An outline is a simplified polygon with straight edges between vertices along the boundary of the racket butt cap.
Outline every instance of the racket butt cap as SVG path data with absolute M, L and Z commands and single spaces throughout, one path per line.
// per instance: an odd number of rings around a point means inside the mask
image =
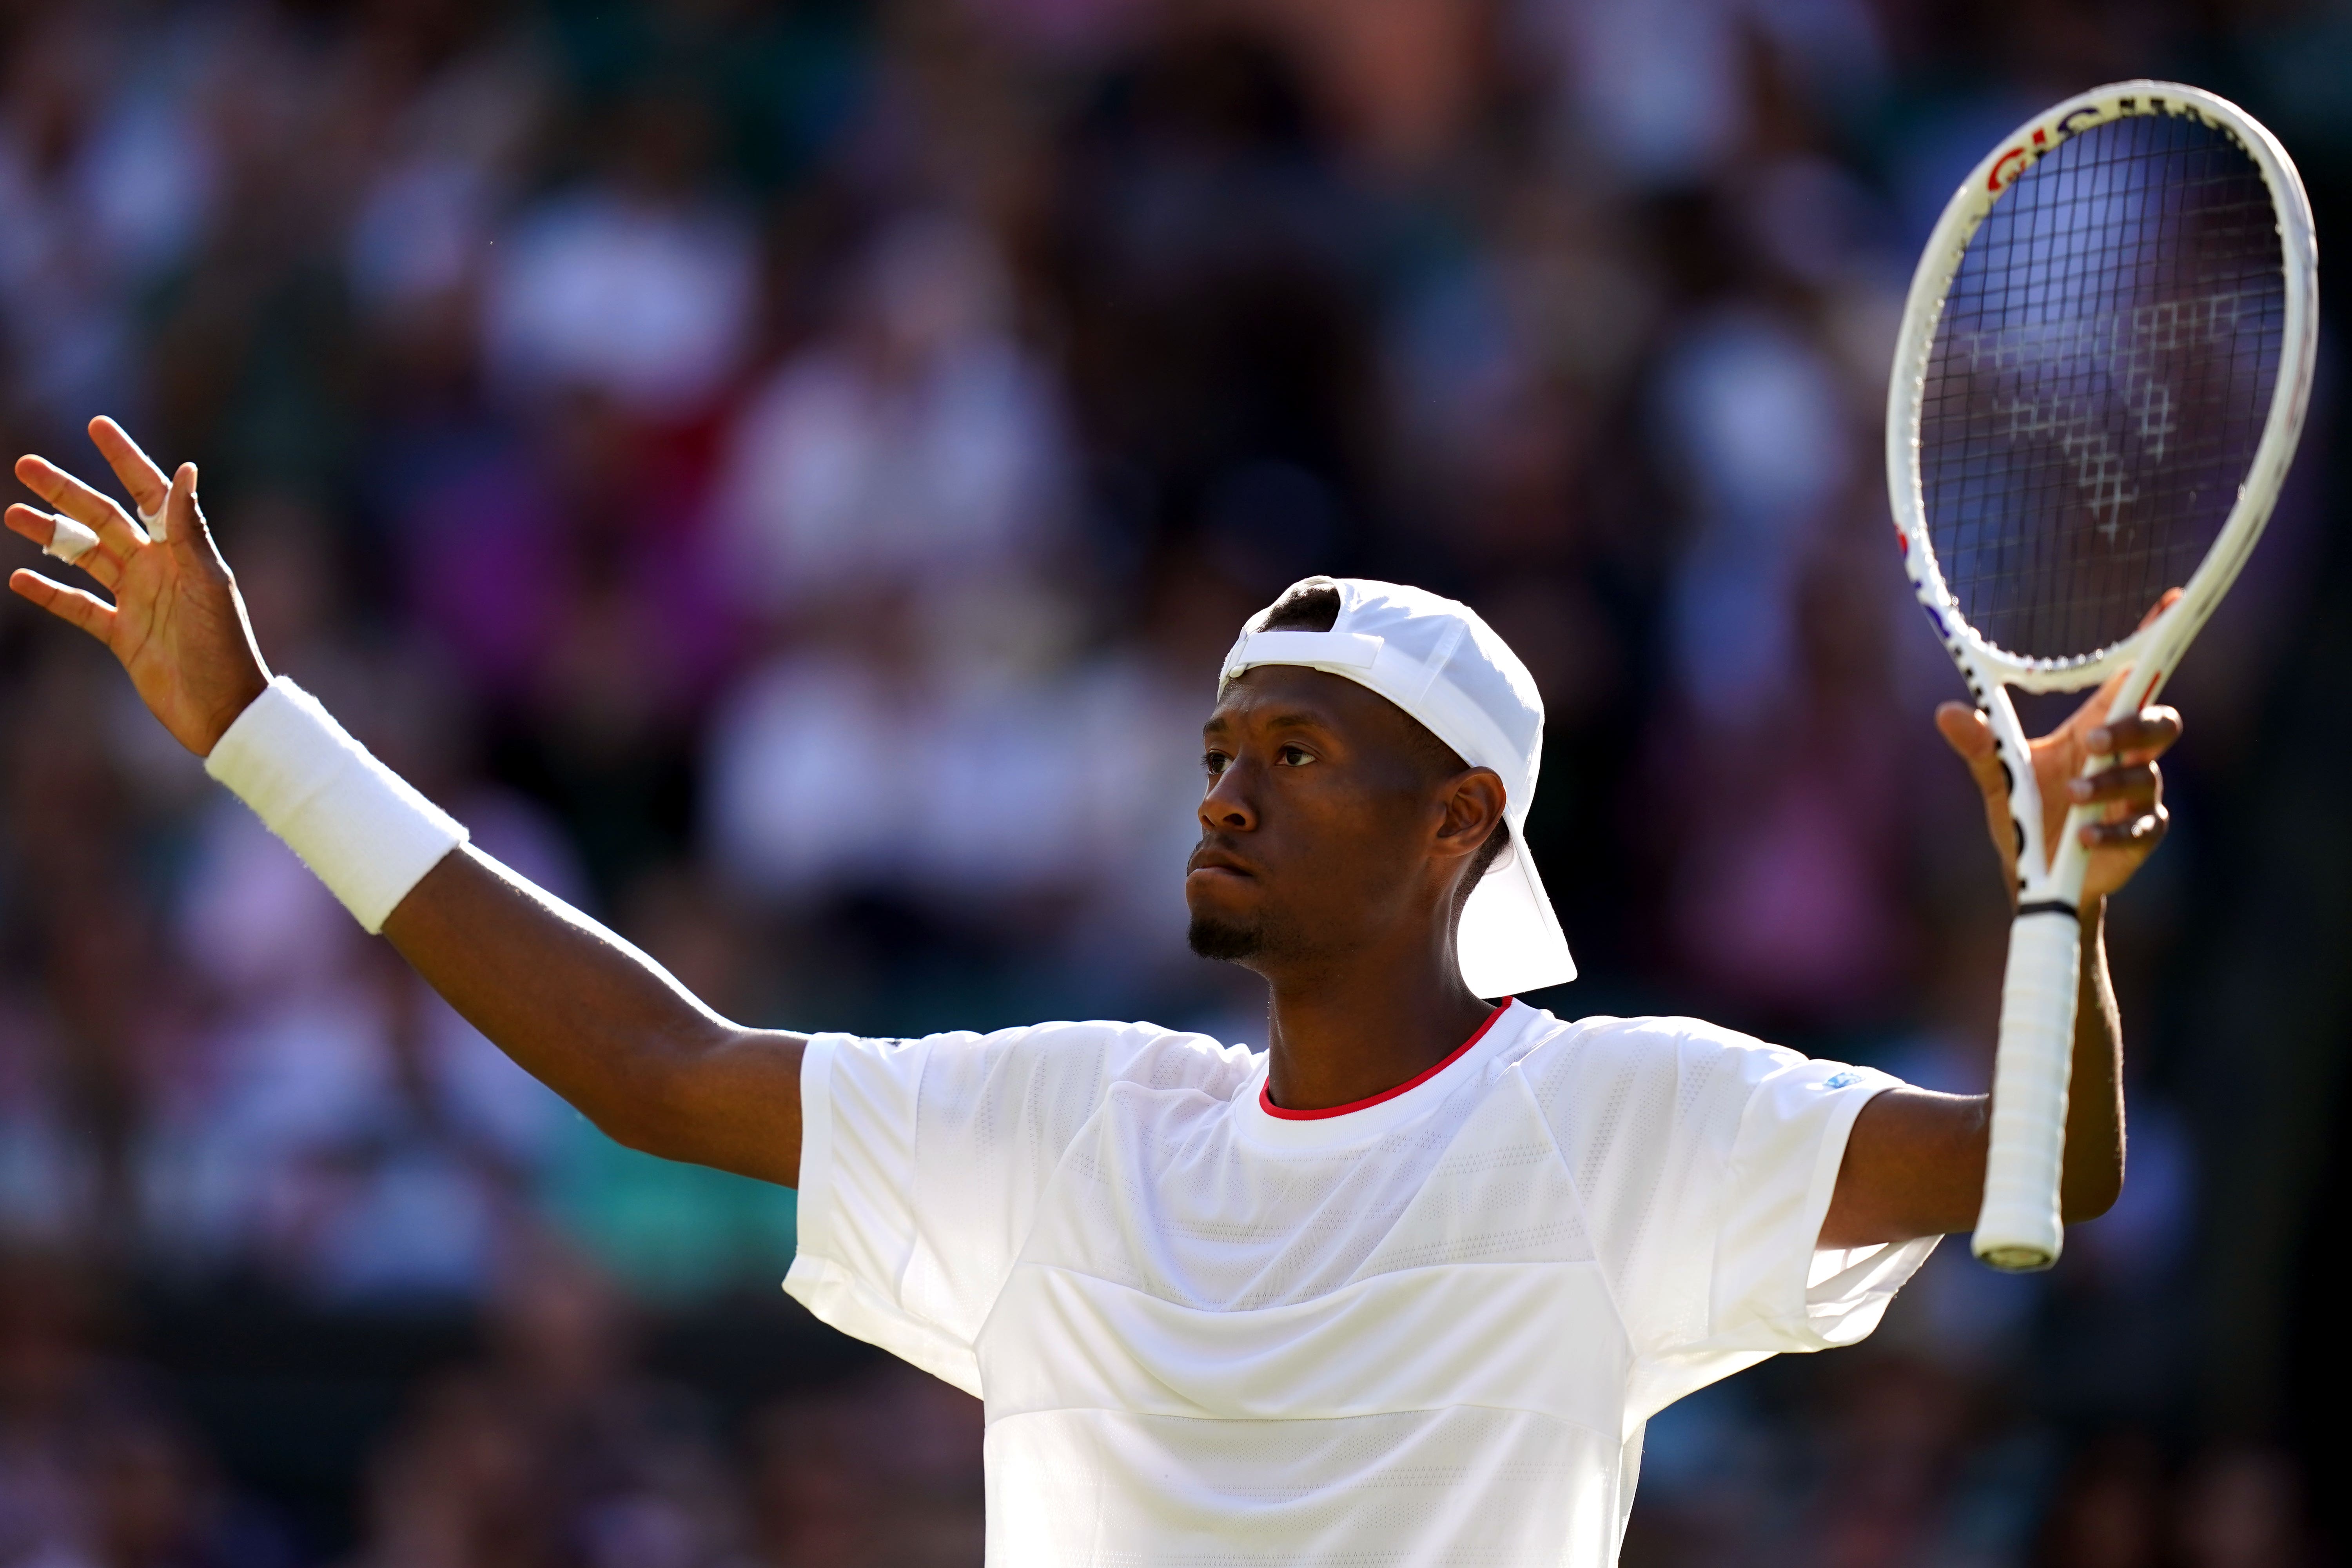
M 1989 1267 L 2004 1273 L 2031 1273 L 2047 1270 L 2054 1265 L 2058 1254 L 2038 1247 L 1994 1244 L 1976 1247 L 1975 1256 Z

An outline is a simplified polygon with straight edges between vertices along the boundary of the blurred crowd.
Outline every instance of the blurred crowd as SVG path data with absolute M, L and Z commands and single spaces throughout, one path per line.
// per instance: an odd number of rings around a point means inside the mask
M 2105 79 L 2171 74 L 2248 101 L 2302 160 L 2326 224 L 2352 169 L 2352 11 L 2337 0 L 2063 0 L 2021 17 L 1956 0 L 19 0 L 0 7 L 0 433 L 97 479 L 82 423 L 111 412 L 166 466 L 190 458 L 266 652 L 509 864 L 624 932 L 720 1010 L 751 1022 L 896 1035 L 1066 1016 L 1141 1016 L 1261 1042 L 1256 984 L 1184 952 L 1180 879 L 1215 664 L 1245 616 L 1314 571 L 1402 578 L 1467 598 L 1523 654 L 1549 703 L 1548 766 L 1529 834 L 1587 978 L 1540 1001 L 1566 1012 L 1688 1011 L 1955 1091 L 1984 1087 L 2006 921 L 1975 793 L 1927 721 L 1959 688 L 1887 550 L 1880 445 L 1885 365 L 1916 247 L 1968 165 L 2029 111 Z M 977 1563 L 979 1413 L 964 1396 L 795 1328 L 747 1344 L 814 1371 L 769 1397 L 647 1359 L 752 1290 L 781 1322 L 792 1195 L 620 1152 L 443 1007 L 143 714 L 104 651 L 19 605 L 0 636 L 0 1568 L 710 1568 Z M 1995 1278 L 1946 1247 L 1868 1348 L 1750 1373 L 1654 1423 L 1626 1563 L 1633 1568 L 2284 1568 L 2331 1560 L 2323 1421 L 2296 1401 L 2315 1210 L 2328 1189 L 2332 1004 L 2293 989 L 2347 931 L 2233 865 L 2335 864 L 2221 824 L 2278 805 L 2276 704 L 2338 579 L 2326 371 L 2313 439 L 2263 549 L 2174 689 L 2192 735 L 2168 773 L 2181 831 L 2116 911 L 2113 942 L 2135 1054 L 2131 1185 L 2045 1280 Z M 227 1304 L 325 1346 L 452 1333 L 371 1361 L 379 1397 L 331 1421 L 351 1460 L 275 1461 L 322 1407 L 217 1367 Z M 2284 942 L 2235 910 L 2308 913 Z

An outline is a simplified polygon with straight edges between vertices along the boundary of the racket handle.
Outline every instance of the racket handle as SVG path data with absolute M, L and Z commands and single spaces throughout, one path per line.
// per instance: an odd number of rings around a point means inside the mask
M 1991 1123 L 1982 1207 L 1971 1245 L 1975 1257 L 1999 1270 L 2029 1272 L 2053 1265 L 2063 1240 L 2059 1199 L 2078 986 L 2081 938 L 2080 922 L 2069 910 L 2044 908 L 2020 914 L 2013 922 L 2006 971 L 1991 1102 Z

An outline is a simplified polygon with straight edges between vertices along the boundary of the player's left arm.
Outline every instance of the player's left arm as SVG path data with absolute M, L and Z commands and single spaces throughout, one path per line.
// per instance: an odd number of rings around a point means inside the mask
M 2080 912 L 2084 936 L 2061 1193 L 2063 1216 L 2070 1223 L 2103 1215 L 2120 1195 L 2125 1170 L 2121 1025 L 2105 958 L 2104 915 L 2107 897 L 2126 884 L 2167 833 L 2158 758 L 2181 733 L 2178 712 L 2159 706 L 2109 726 L 2103 721 L 2114 692 L 2102 689 L 2054 732 L 2033 742 L 2034 768 L 2045 811 L 2044 841 L 2054 845 L 2073 805 L 2101 805 L 2103 819 L 2082 828 L 2089 852 Z M 1874 1096 L 1855 1120 L 1819 1243 L 1825 1247 L 1853 1247 L 1969 1229 L 1980 1208 L 1990 1121 L 1990 1096 L 1945 1095 L 1906 1087 Z M 1988 824 L 2005 870 L 2015 861 L 2007 780 L 1983 714 L 1953 701 L 1937 710 L 1937 727 L 1968 765 L 1984 797 Z M 2079 776 L 2090 756 L 2118 756 L 2117 765 L 2089 779 Z

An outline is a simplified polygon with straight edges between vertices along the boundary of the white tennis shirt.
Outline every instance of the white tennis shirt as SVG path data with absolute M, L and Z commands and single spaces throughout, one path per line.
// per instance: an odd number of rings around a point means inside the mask
M 996 1568 L 1339 1564 L 1607 1565 L 1616 1560 L 1647 1418 L 1675 1398 L 1779 1352 L 1818 1350 L 1863 1339 L 1934 1242 L 1815 1251 L 1851 1124 L 1866 1100 L 1897 1081 L 1681 1018 L 1562 1020 L 1512 1002 L 1454 1057 L 1398 1091 L 1332 1113 L 1282 1113 L 1265 1099 L 1266 1061 L 1245 1049 L 1145 1024 L 1077 1023 L 900 1041 L 817 1036 L 804 1057 L 799 1249 L 784 1288 L 823 1319 L 985 1400 L 989 1562 Z

